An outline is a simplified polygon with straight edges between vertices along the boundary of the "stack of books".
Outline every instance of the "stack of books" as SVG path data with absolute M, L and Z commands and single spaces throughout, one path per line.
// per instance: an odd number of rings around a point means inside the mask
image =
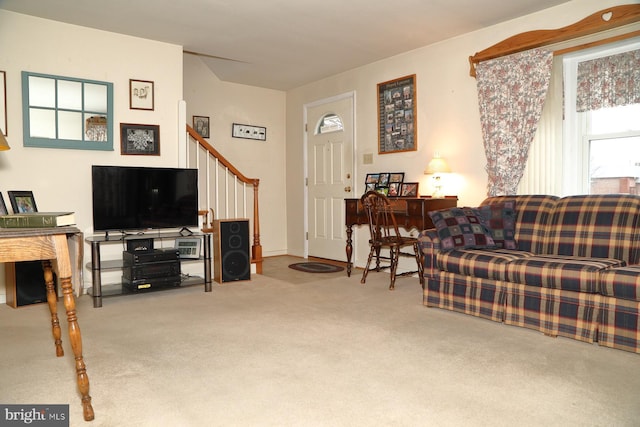
M 75 216 L 73 212 L 40 212 L 38 213 L 25 213 L 5 215 L 0 215 L 0 228 L 34 228 L 55 227 L 66 226 L 75 224 Z

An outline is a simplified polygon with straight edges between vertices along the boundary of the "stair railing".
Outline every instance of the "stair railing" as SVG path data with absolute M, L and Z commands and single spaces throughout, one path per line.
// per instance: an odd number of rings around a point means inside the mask
M 199 169 L 199 188 L 201 204 L 206 203 L 206 209 L 199 213 L 204 217 L 203 232 L 213 232 L 213 220 L 218 219 L 248 218 L 253 227 L 253 243 L 251 247 L 251 262 L 256 264 L 256 273 L 262 274 L 262 247 L 260 241 L 259 206 L 258 190 L 259 186 L 259 179 L 246 177 L 192 128 L 187 124 L 187 167 Z M 253 191 L 246 191 L 252 187 Z

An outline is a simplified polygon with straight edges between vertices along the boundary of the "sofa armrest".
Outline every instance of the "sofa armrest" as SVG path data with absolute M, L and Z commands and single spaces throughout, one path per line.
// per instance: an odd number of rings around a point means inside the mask
M 440 250 L 440 241 L 437 234 L 436 229 L 428 229 L 420 232 L 418 236 L 418 242 L 421 254 L 424 272 L 425 276 L 433 277 L 436 270 L 436 255 Z

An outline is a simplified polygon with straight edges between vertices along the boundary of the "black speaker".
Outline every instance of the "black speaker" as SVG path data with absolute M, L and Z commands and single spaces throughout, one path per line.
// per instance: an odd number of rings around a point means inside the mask
M 44 274 L 41 261 L 26 261 L 22 262 L 10 263 L 5 264 L 5 281 L 7 289 L 6 299 L 7 304 L 15 308 L 28 305 L 47 302 L 46 287 L 44 280 Z M 54 283 L 57 283 L 57 278 L 55 272 L 53 274 Z
M 214 280 L 219 283 L 246 280 L 250 280 L 250 272 L 249 239 L 249 219 L 227 219 L 225 220 L 215 220 L 213 225 L 214 230 L 213 234 L 214 248 Z

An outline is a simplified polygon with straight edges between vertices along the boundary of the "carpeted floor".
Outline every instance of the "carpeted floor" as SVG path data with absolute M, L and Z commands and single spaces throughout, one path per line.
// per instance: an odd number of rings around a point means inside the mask
M 553 339 L 536 332 L 423 306 L 417 279 L 399 278 L 394 292 L 389 292 L 387 273 L 370 274 L 366 285 L 360 285 L 358 273 L 348 279 L 343 271 L 308 282 L 295 283 L 263 275 L 254 275 L 251 281 L 215 285 L 212 293 L 204 293 L 201 286 L 104 300 L 104 308 L 94 309 L 88 296 L 78 299 L 78 314 L 96 418 L 91 424 L 83 421 L 67 334 L 63 329 L 66 357 L 55 358 L 47 308 L 43 305 L 15 309 L 0 305 L 2 360 L 0 364 L 0 403 L 70 404 L 71 426 L 440 426 L 637 426 L 640 418 L 640 355 L 610 349 L 561 338 Z

